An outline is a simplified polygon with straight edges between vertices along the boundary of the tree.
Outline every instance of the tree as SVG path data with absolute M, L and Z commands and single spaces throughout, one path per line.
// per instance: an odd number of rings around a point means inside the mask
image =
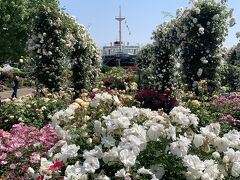
M 238 43 L 237 46 L 235 46 L 229 50 L 227 60 L 226 58 L 227 63 L 232 65 L 239 66 L 240 68 L 240 43 Z
M 95 43 L 93 41 L 88 33 L 87 29 L 82 25 L 78 24 L 75 20 L 67 15 L 65 15 L 65 22 L 67 27 L 68 25 L 67 41 L 68 49 L 72 49 L 69 53 L 72 73 L 72 79 L 76 97 L 78 97 L 79 93 L 84 89 L 89 90 L 96 86 L 100 71 L 100 56 Z
M 192 8 L 184 10 L 180 17 L 179 17 L 182 24 L 182 32 L 185 38 L 181 43 L 181 56 L 182 60 L 183 80 L 187 85 L 187 90 L 194 90 L 198 94 L 197 83 L 202 80 L 205 80 L 212 84 L 212 85 L 217 83 L 217 68 L 219 67 L 221 59 L 221 47 L 224 40 L 227 34 L 229 25 L 228 20 L 231 15 L 231 11 L 228 10 L 225 2 L 220 3 L 213 0 L 200 0 L 195 2 Z M 233 20 L 231 20 L 229 24 L 233 24 Z
M 233 64 L 224 64 L 223 66 L 222 64 L 220 76 L 221 76 L 221 85 L 223 86 L 228 87 L 229 90 L 232 91 L 240 90 L 240 67 L 232 65 Z
M 43 85 L 52 91 L 60 91 L 62 83 L 63 64 L 66 54 L 65 49 L 66 51 L 66 42 L 65 38 L 67 30 L 62 21 L 63 14 L 59 8 L 58 1 L 51 1 L 51 3 L 46 2 L 40 5 L 34 17 L 33 22 L 33 34 L 31 38 L 28 42 L 28 47 L 35 59 L 36 66 L 35 71 L 35 76 L 37 79 L 38 85 Z
M 33 27 L 31 22 L 33 17 L 34 17 L 33 13 L 37 11 L 40 4 L 46 2 L 51 4 L 55 2 L 51 0 L 10 0 L 12 1 L 6 0 L 0 0 L 0 32 L 1 36 L 0 41 L 0 65 L 6 63 L 18 63 L 20 58 L 28 56 L 27 47 L 27 41 L 31 32 Z
M 28 38 L 29 28 L 29 26 L 27 22 L 29 17 L 28 2 L 27 0 L 1 0 L 0 3 L 0 32 L 1 36 L 0 41 L 0 64 L 1 64 L 13 61 L 17 61 L 21 58 L 19 57 L 26 55 L 26 42 Z
M 174 19 L 169 22 L 166 22 L 161 25 L 154 31 L 153 36 L 154 41 L 153 43 L 154 47 L 153 74 L 155 83 L 155 87 L 158 91 L 163 92 L 167 89 L 172 89 L 174 85 L 174 77 L 176 61 L 173 58 L 177 48 L 180 41 L 180 39 L 178 36 L 178 20 Z
M 226 87 L 229 89 L 227 90 L 233 91 L 240 90 L 240 43 L 237 44 L 237 45 L 229 49 L 226 53 L 225 62 L 221 67 L 220 69 L 221 85 Z

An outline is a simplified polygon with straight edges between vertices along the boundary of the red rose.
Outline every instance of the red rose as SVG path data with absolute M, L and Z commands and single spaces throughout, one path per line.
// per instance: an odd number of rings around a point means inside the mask
M 43 180 L 44 178 L 44 176 L 42 175 L 40 176 L 38 176 L 37 180 Z
M 169 95 L 172 93 L 170 89 L 166 89 L 164 92 L 164 94 Z
M 63 167 L 64 167 L 64 164 L 60 162 L 55 162 L 55 164 L 50 166 L 49 169 L 49 170 L 56 171 L 54 170 L 58 170 Z
M 160 101 L 165 102 L 167 101 L 167 97 L 163 94 L 160 94 L 159 97 Z
M 172 98 L 169 100 L 169 104 L 173 106 L 175 106 L 177 104 L 177 100 Z
M 92 100 L 95 96 L 97 94 L 94 92 L 90 92 L 89 95 L 89 96 Z

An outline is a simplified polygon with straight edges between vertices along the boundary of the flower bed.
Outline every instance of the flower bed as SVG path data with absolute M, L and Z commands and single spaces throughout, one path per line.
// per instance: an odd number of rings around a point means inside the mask
M 76 99 L 67 109 L 59 111 L 53 115 L 51 124 L 55 127 L 59 141 L 43 148 L 49 152 L 45 153 L 41 153 L 36 164 L 29 163 L 26 167 L 28 173 L 21 176 L 43 179 L 111 179 L 115 178 L 124 179 L 184 179 L 188 178 L 193 179 L 208 179 L 239 178 L 238 164 L 240 133 L 234 129 L 222 134 L 220 123 L 211 123 L 205 126 L 199 126 L 199 118 L 187 109 L 181 106 L 174 107 L 169 114 L 135 107 L 125 107 L 122 101 L 121 94 L 97 93 L 91 94 L 91 98 L 88 94 L 82 95 L 82 99 Z M 4 172 L 10 172 L 14 167 L 9 161 L 3 166 L 8 168 L 8 171 L 4 170 Z M 28 155 L 23 153 L 23 157 L 29 159 Z M 44 144 L 40 137 L 40 142 Z

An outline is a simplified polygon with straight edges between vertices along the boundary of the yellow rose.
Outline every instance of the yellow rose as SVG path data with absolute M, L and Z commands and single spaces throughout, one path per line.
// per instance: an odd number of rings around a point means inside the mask
M 217 95 L 213 95 L 212 98 L 214 99 L 218 99 L 220 97 Z
M 192 105 L 197 107 L 200 106 L 200 102 L 197 100 L 192 100 L 191 103 Z

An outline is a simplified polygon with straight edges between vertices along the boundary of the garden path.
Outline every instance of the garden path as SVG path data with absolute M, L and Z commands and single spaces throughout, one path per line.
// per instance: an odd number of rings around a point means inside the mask
M 20 88 L 22 89 L 18 89 L 18 97 L 29 95 L 31 95 L 34 91 L 36 89 L 30 88 Z M 0 92 L 0 99 L 5 99 L 10 98 L 13 91 L 14 90 L 8 90 L 10 91 L 6 91 Z

